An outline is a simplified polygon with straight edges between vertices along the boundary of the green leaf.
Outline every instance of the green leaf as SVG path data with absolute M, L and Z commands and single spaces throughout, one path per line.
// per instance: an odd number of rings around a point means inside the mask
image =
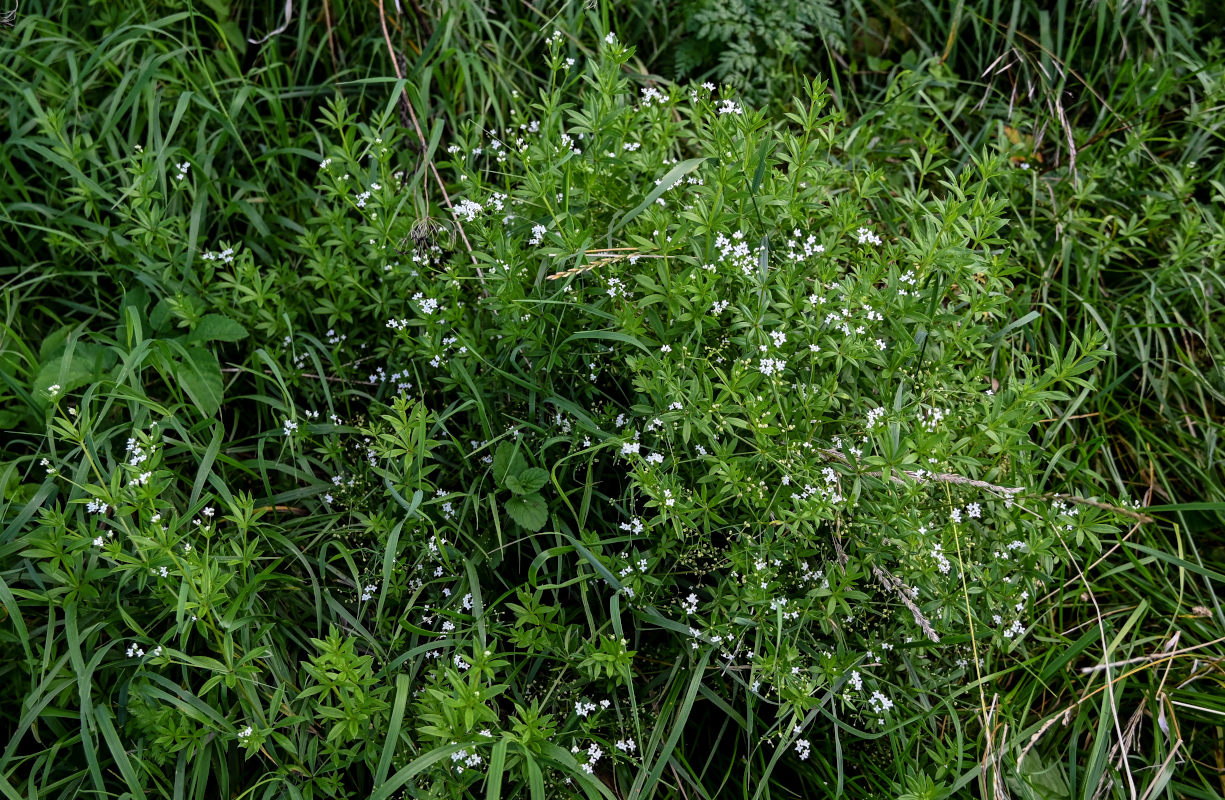
M 59 384 L 59 396 L 96 381 L 106 374 L 117 359 L 114 352 L 102 346 L 78 340 L 46 356 L 29 389 L 35 400 L 41 404 L 49 402 L 48 389 L 53 385 Z
M 205 416 L 215 416 L 221 407 L 223 396 L 223 381 L 219 362 L 213 353 L 202 347 L 179 348 L 178 358 L 168 359 L 173 380 L 179 384 L 190 399 Z
M 508 738 L 502 738 L 495 745 L 491 754 L 489 764 L 486 781 L 486 800 L 500 800 L 503 773 L 509 742 Z
M 546 470 L 539 468 L 529 468 L 520 472 L 516 477 L 518 482 L 522 487 L 523 491 L 518 493 L 525 494 L 537 492 L 548 484 L 549 474 Z
M 509 488 L 506 482 L 507 475 L 517 475 L 527 467 L 527 463 L 520 452 L 516 443 L 504 440 L 498 447 L 495 453 L 493 466 L 494 470 L 494 477 L 499 486 Z
M 534 532 L 539 530 L 546 524 L 548 517 L 547 505 L 542 497 L 538 494 L 529 494 L 510 498 L 504 505 L 511 518 L 523 527 Z
M 616 331 L 590 330 L 576 332 L 568 337 L 562 342 L 562 346 L 576 340 L 591 339 L 605 339 L 630 344 L 640 349 L 645 353 L 650 354 L 651 350 L 639 340 L 627 334 Z
M 609 239 L 645 210 L 686 175 L 699 167 L 707 159 L 703 158 L 693 158 L 682 162 L 673 167 L 658 183 L 640 204 L 628 212 L 608 230 Z
M 192 332 L 185 337 L 188 342 L 219 341 L 236 342 L 248 337 L 248 331 L 239 323 L 223 315 L 217 314 L 205 314 Z

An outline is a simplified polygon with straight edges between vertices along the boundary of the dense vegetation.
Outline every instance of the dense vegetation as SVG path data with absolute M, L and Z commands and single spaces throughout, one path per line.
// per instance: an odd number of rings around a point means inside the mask
M 1225 792 L 1225 567 L 1224 374 L 1225 62 L 1216 7 L 1153 2 L 920 4 L 696 0 L 626 3 L 280 3 L 23 3 L 0 27 L 0 94 L 9 129 L 0 152 L 0 793 L 7 797 L 852 797 L 1215 798 Z

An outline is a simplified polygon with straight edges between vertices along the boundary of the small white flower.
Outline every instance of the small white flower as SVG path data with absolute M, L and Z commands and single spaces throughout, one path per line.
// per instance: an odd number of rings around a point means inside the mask
M 882 239 L 877 235 L 868 229 L 863 227 L 860 227 L 857 232 L 859 244 L 863 244 L 882 245 Z

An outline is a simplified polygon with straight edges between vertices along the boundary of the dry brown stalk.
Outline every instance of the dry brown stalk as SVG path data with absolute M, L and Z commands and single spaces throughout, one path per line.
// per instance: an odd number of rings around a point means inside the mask
M 879 566 L 873 565 L 872 570 L 878 581 L 887 589 L 892 591 L 911 612 L 916 622 L 928 638 L 934 643 L 939 643 L 940 639 L 928 620 L 911 598 L 904 584 L 897 578 Z
M 403 107 L 408 112 L 417 136 L 422 153 L 441 193 L 445 204 L 451 214 L 464 245 L 475 267 L 479 282 L 484 286 L 483 273 L 479 266 L 471 245 L 451 201 L 449 194 L 432 159 L 427 154 L 428 144 L 406 91 L 401 82 L 401 98 Z M 398 81 L 403 82 L 404 79 L 388 29 L 384 5 L 384 0 L 379 0 L 378 8 L 383 36 Z
M 1006 495 L 1014 495 L 1023 491 L 1023 487 L 1005 487 L 951 473 L 938 473 L 923 471 L 897 470 L 909 477 L 914 481 L 921 484 L 932 482 L 965 485 L 983 489 Z M 819 448 L 818 452 L 845 465 L 850 463 L 846 456 L 836 450 Z M 896 474 L 890 474 L 890 481 L 907 486 L 907 482 Z M 883 477 L 883 473 L 879 471 L 861 473 L 861 474 L 874 477 Z

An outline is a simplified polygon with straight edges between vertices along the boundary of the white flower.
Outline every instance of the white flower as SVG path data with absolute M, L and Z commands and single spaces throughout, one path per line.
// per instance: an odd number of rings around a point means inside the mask
M 62 388 L 60 384 L 53 384 L 46 389 L 49 398 L 54 398 L 58 396 Z
M 298 423 L 290 419 L 286 419 L 283 424 L 283 432 L 286 437 L 290 436 L 299 428 Z
M 797 755 L 801 760 L 805 760 L 809 758 L 811 750 L 811 746 L 808 740 L 804 739 L 797 739 L 795 743 L 795 750 Z
M 469 199 L 465 198 L 454 208 L 454 212 L 465 221 L 472 221 L 483 211 L 483 207 L 479 204 Z
M 768 359 L 760 359 L 759 366 L 759 371 L 763 374 L 769 376 L 780 373 L 786 368 L 786 363 L 784 360 L 767 358 Z
M 612 45 L 616 41 L 616 37 L 615 33 L 610 31 L 604 38 L 605 44 Z
M 879 714 L 886 712 L 894 706 L 893 702 L 887 697 L 879 691 L 874 691 L 868 701 L 869 705 L 873 711 Z
M 881 238 L 868 229 L 863 227 L 860 227 L 857 232 L 859 244 L 866 244 L 878 245 L 882 244 Z

